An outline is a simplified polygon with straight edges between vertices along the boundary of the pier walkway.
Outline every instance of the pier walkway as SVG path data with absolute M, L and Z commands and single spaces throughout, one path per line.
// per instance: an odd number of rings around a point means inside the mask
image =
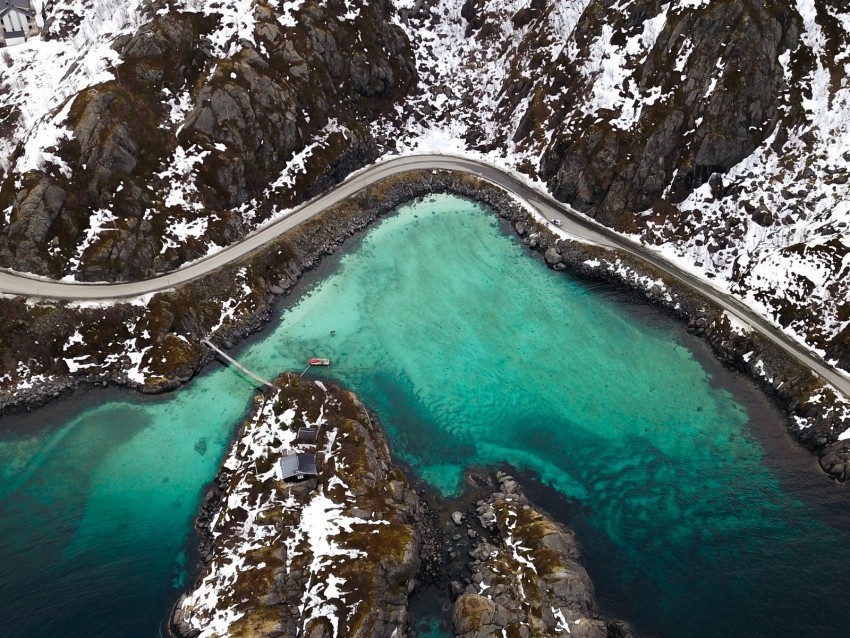
M 278 389 L 278 387 L 271 382 L 256 374 L 225 353 L 225 352 L 212 343 L 209 339 L 205 338 L 201 341 L 212 349 L 224 359 L 235 366 L 243 373 L 256 381 L 261 385 L 267 386 L 273 389 Z

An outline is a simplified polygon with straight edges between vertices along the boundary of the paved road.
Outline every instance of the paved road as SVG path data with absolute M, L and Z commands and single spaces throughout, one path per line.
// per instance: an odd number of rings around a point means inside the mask
M 788 337 L 736 299 L 666 261 L 662 257 L 600 225 L 495 167 L 470 159 L 441 155 L 416 155 L 388 160 L 365 169 L 323 195 L 301 206 L 288 216 L 252 233 L 241 241 L 211 256 L 168 274 L 139 282 L 108 284 L 74 283 L 40 279 L 0 270 L 0 292 L 26 296 L 81 301 L 112 300 L 138 296 L 168 289 L 195 279 L 253 252 L 283 233 L 374 182 L 405 171 L 446 169 L 475 174 L 521 197 L 548 218 L 562 220 L 562 229 L 577 237 L 608 247 L 619 248 L 651 264 L 699 291 L 721 307 L 780 346 L 850 398 L 850 377 L 838 372 L 805 347 Z

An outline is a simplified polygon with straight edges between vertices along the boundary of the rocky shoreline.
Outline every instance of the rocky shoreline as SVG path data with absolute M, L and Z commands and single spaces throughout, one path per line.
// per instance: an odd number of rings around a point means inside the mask
M 530 504 L 516 481 L 504 472 L 468 474 L 466 484 L 467 513 L 453 512 L 427 489 L 416 490 L 391 457 L 383 429 L 354 395 L 328 382 L 304 380 L 290 373 L 276 379 L 277 389 L 255 396 L 254 406 L 204 498 L 195 525 L 199 538 L 197 579 L 176 604 L 167 628 L 178 638 L 203 638 L 224 635 L 247 638 L 329 638 L 337 636 L 412 637 L 415 633 L 409 600 L 422 586 L 447 590 L 453 605 L 448 612 L 453 635 L 464 638 L 547 635 L 593 638 L 630 638 L 633 634 L 626 624 L 601 618 L 595 602 L 592 582 L 582 566 L 575 534 Z M 287 483 L 277 468 L 289 450 L 306 451 L 316 449 L 317 476 Z M 320 429 L 315 444 L 299 442 L 298 428 L 308 425 Z
M 452 622 L 454 635 L 460 638 L 496 638 L 504 635 L 525 637 L 543 635 L 566 635 L 588 638 L 629 638 L 634 635 L 630 627 L 621 621 L 612 621 L 601 616 L 595 602 L 592 581 L 580 562 L 581 556 L 575 534 L 529 502 L 521 487 L 512 476 L 500 471 L 484 478 L 492 492 L 475 502 L 465 513 L 458 511 L 452 513 L 452 522 L 459 530 L 465 528 L 465 534 L 454 534 L 454 541 L 469 540 L 472 546 L 468 551 L 450 550 L 450 554 L 467 569 L 467 574 L 449 584 L 453 601 Z
M 742 329 L 722 310 L 695 291 L 627 255 L 559 237 L 546 224 L 502 190 L 473 176 L 445 171 L 419 171 L 396 176 L 371 187 L 291 231 L 242 263 L 212 274 L 177 291 L 158 294 L 146 309 L 136 311 L 136 323 L 153 324 L 151 351 L 163 355 L 164 364 L 142 383 L 129 379 L 120 367 L 98 369 L 96 373 L 71 375 L 56 367 L 44 383 L 22 390 L 0 392 L 0 413 L 28 410 L 78 388 L 114 384 L 152 393 L 174 390 L 213 360 L 213 354 L 196 342 L 221 318 L 199 310 L 200 300 L 225 299 L 231 294 L 236 267 L 253 293 L 246 310 L 215 330 L 214 339 L 227 349 L 260 330 L 273 318 L 273 309 L 280 298 L 289 293 L 301 276 L 318 265 L 322 258 L 337 251 L 344 242 L 405 203 L 433 193 L 451 193 L 479 202 L 509 225 L 529 249 L 538 252 L 550 268 L 606 280 L 641 294 L 651 303 L 663 307 L 688 324 L 689 331 L 705 338 L 721 362 L 752 377 L 788 416 L 787 429 L 793 438 L 819 456 L 823 470 L 841 482 L 850 478 L 850 447 L 837 437 L 850 426 L 850 410 L 810 372 L 770 342 Z M 65 324 L 86 320 L 87 314 L 61 305 L 56 310 Z M 178 344 L 179 357 L 171 357 L 176 337 L 183 340 Z M 86 347 L 94 350 L 99 344 L 89 342 Z

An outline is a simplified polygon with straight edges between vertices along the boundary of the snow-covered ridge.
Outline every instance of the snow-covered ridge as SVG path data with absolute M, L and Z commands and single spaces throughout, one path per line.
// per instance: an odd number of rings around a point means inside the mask
M 401 30 L 389 21 L 390 4 L 351 0 L 345 3 L 252 1 L 157 0 L 111 13 L 116 25 L 128 10 L 137 11 L 118 28 L 98 18 L 114 7 L 106 0 L 80 0 L 80 4 L 50 5 L 45 33 L 54 40 L 28 45 L 39 64 L 50 58 L 49 46 L 61 46 L 82 56 L 99 54 L 107 60 L 79 82 L 65 83 L 37 113 L 23 118 L 16 108 L 33 102 L 27 92 L 44 74 L 37 68 L 12 61 L 12 73 L 23 89 L 10 95 L 8 117 L 0 99 L 0 131 L 9 152 L 5 154 L 0 260 L 5 267 L 46 276 L 101 280 L 145 277 L 202 257 L 256 229 L 257 225 L 304 198 L 304 193 L 330 184 L 375 154 L 367 124 L 408 91 L 413 79 L 408 45 Z M 95 222 L 107 213 L 121 232 L 108 231 Z M 34 219 L 46 198 L 48 220 Z
M 846 54 L 826 68 L 826 41 L 811 0 L 802 0 L 796 4 L 804 25 L 800 46 L 811 48 L 816 66 L 803 81 L 811 96 L 803 101 L 807 121 L 785 130 L 787 138 L 781 145 L 775 135 L 723 177 L 723 186 L 735 192 L 735 197 L 715 198 L 709 185 L 704 185 L 679 206 L 685 212 L 686 230 L 674 239 L 670 228 L 657 231 L 648 226 L 650 236 L 665 240 L 659 251 L 678 263 L 695 265 L 700 273 L 709 273 L 759 312 L 785 326 L 789 333 L 830 358 L 827 345 L 850 325 L 850 286 L 850 190 L 848 186 L 848 161 L 850 157 L 850 64 Z M 846 37 L 850 32 L 850 13 L 836 13 Z M 837 86 L 830 79 L 836 65 L 843 70 L 843 78 Z M 789 85 L 794 82 L 787 55 L 783 60 Z

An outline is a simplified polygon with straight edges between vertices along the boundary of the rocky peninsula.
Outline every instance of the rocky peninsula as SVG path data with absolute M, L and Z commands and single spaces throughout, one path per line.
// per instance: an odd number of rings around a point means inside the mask
M 270 638 L 308 636 L 312 638 L 413 636 L 409 597 L 425 580 L 433 587 L 440 573 L 465 574 L 458 580 L 442 583 L 455 599 L 451 616 L 454 635 L 469 638 L 496 636 L 582 636 L 600 638 L 631 635 L 623 624 L 605 621 L 596 608 L 591 580 L 579 562 L 580 554 L 573 533 L 531 505 L 514 479 L 501 472 L 484 485 L 493 492 L 478 500 L 465 538 L 474 540 L 471 550 L 460 553 L 454 528 L 440 530 L 435 513 L 391 457 L 383 429 L 354 395 L 328 382 L 305 380 L 287 373 L 274 381 L 277 388 L 256 396 L 255 404 L 203 502 L 196 524 L 201 538 L 196 583 L 178 600 L 169 625 L 176 636 L 191 638 L 220 636 Z M 292 482 L 282 479 L 281 461 L 294 453 L 316 455 L 316 475 Z M 303 427 L 319 430 L 315 440 L 303 439 Z M 440 569 L 441 556 L 448 556 L 453 569 Z M 455 513 L 455 525 L 462 525 L 463 514 Z
M 388 638 L 407 628 L 407 596 L 419 567 L 421 509 L 417 493 L 411 490 L 406 476 L 393 465 L 384 434 L 354 395 L 328 383 L 302 380 L 290 373 L 276 379 L 277 389 L 256 397 L 256 404 L 223 463 L 196 521 L 202 536 L 200 554 L 203 565 L 195 587 L 179 600 L 171 622 L 178 636 L 307 636 L 314 638 L 337 636 L 371 636 Z M 314 458 L 316 473 L 307 473 L 302 481 L 288 482 L 283 479 L 281 461 L 294 453 Z M 306 441 L 299 439 L 299 428 L 315 428 L 317 436 Z

